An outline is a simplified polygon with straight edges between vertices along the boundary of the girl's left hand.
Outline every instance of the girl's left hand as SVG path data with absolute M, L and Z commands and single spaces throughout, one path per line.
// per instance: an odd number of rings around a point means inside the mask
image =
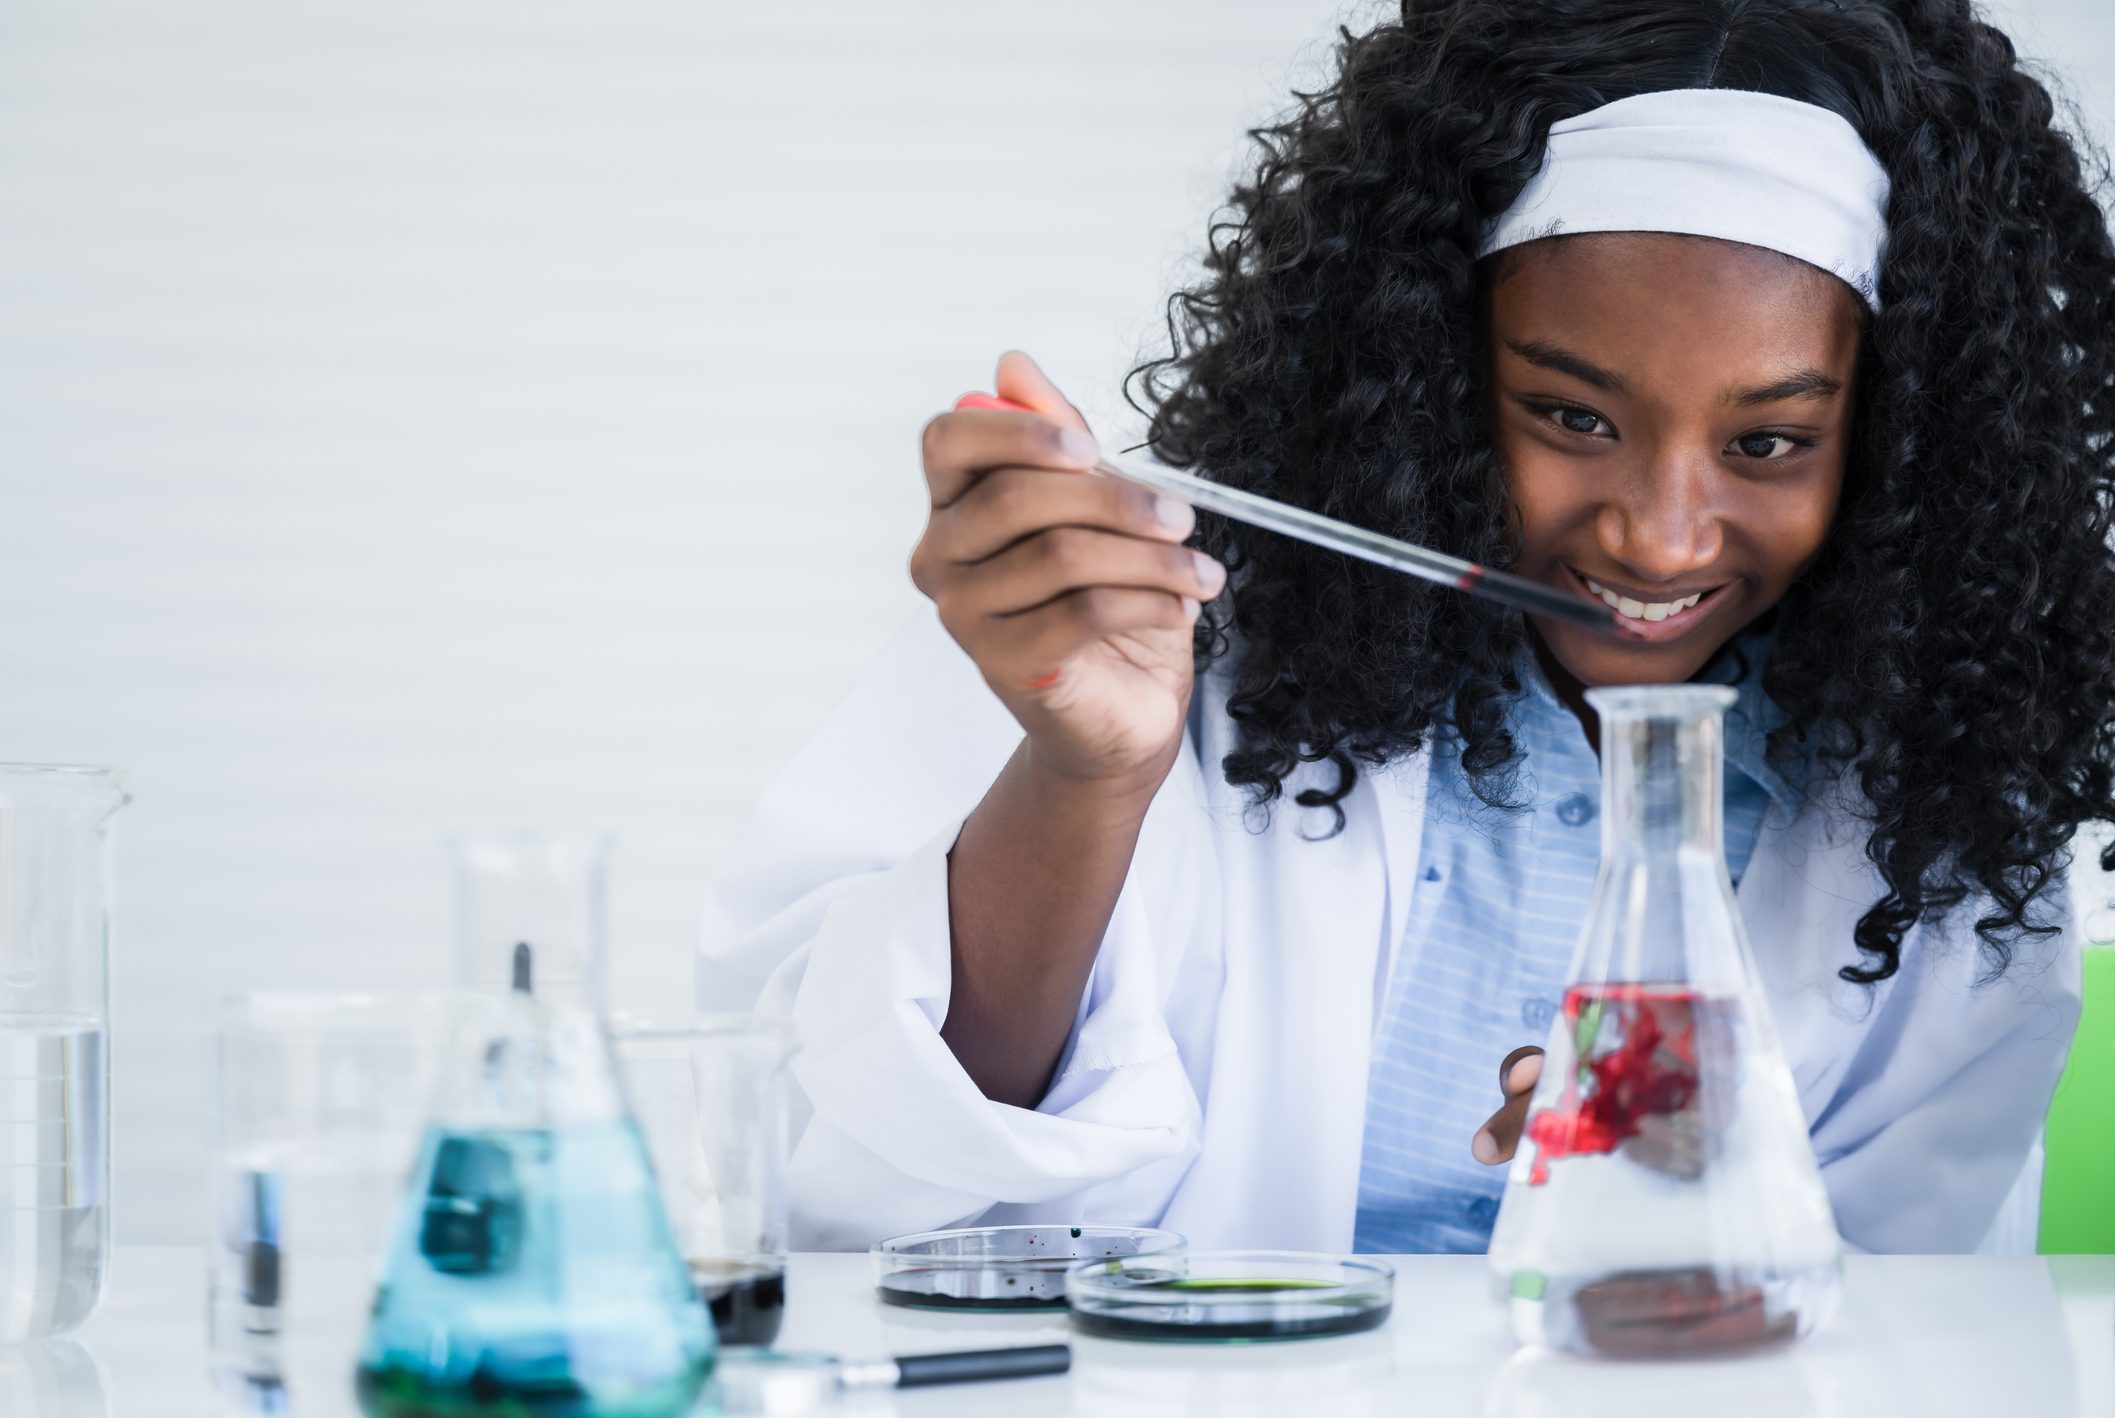
M 1500 1081 L 1506 1102 L 1473 1137 L 1470 1151 L 1478 1161 L 1493 1165 L 1509 1161 L 1516 1150 L 1535 1086 L 1539 1079 L 1544 1050 L 1536 1046 L 1524 1046 L 1508 1053 L 1500 1068 Z

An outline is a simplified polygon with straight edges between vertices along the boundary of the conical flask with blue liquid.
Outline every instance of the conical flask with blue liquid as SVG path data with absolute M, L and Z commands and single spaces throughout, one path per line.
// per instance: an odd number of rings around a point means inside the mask
M 455 1017 L 434 1106 L 394 1232 L 356 1376 L 363 1408 L 376 1418 L 487 1414 L 523 1418 L 673 1418 L 691 1409 L 713 1367 L 715 1331 L 682 1261 L 642 1137 L 624 1096 L 607 1027 L 602 984 L 602 844 L 555 837 L 467 838 L 456 843 L 459 931 Z

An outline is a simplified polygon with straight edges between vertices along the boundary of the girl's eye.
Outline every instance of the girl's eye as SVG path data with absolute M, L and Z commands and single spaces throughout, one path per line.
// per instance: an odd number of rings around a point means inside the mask
M 1560 426 L 1571 432 L 1584 435 L 1593 435 L 1607 427 L 1604 419 L 1586 409 L 1559 405 L 1550 412 Z
M 1733 441 L 1733 449 L 1742 456 L 1759 460 L 1774 460 L 1789 456 L 1795 449 L 1809 445 L 1804 441 L 1782 433 L 1755 432 L 1743 435 Z

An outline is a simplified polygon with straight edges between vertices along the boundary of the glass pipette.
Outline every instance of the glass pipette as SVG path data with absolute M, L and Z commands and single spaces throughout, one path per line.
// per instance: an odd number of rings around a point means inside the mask
M 1094 465 L 1094 471 L 1163 494 L 1242 523 L 1278 533 L 1524 611 L 1550 616 L 1621 638 L 1624 634 L 1616 612 L 1602 603 L 1378 533 L 1275 500 L 1164 467 L 1122 466 L 1103 458 Z M 1023 405 L 975 391 L 957 399 L 954 408 L 1036 412 Z

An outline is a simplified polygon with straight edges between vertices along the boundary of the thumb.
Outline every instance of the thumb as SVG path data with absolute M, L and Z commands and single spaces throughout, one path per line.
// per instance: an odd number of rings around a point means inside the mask
M 1501 1091 L 1510 1099 L 1534 1088 L 1539 1080 L 1544 1049 L 1538 1046 L 1524 1046 L 1511 1051 L 1502 1062 L 1500 1068 Z
M 1538 1047 L 1524 1047 L 1511 1052 L 1500 1066 L 1500 1082 L 1507 1101 L 1472 1138 L 1471 1151 L 1478 1161 L 1491 1165 L 1510 1160 L 1518 1146 L 1543 1062 L 1543 1050 Z
M 1085 419 L 1028 355 L 1014 349 L 1002 355 L 998 363 L 994 391 L 998 396 L 1026 406 L 1064 426 L 1091 432 Z

